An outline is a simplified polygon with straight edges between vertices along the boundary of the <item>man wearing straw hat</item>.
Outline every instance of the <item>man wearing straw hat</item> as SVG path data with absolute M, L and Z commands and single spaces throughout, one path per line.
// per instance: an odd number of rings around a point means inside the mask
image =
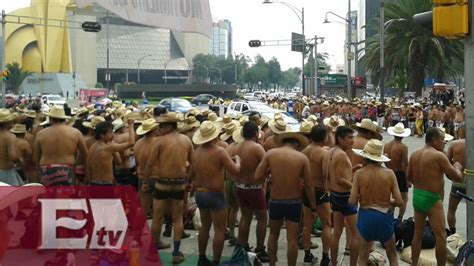
M 390 169 L 394 171 L 396 177 L 399 190 L 401 193 L 404 202 L 402 206 L 399 208 L 398 218 L 401 222 L 406 209 L 406 205 L 408 201 L 408 190 L 410 186 L 407 181 L 406 174 L 408 163 L 408 147 L 402 142 L 403 138 L 407 137 L 411 135 L 411 129 L 405 128 L 404 124 L 400 122 L 393 127 L 389 127 L 387 130 L 388 134 L 394 136 L 394 139 L 385 145 L 384 149 L 384 153 L 387 157 L 391 159 L 389 162 L 386 162 L 386 166 Z
M 224 148 L 217 146 L 218 137 L 221 130 L 220 125 L 210 121 L 206 121 L 201 124 L 199 129 L 193 137 L 193 142 L 197 145 L 201 145 L 194 151 L 190 173 L 190 178 L 194 180 L 194 184 L 196 188 L 195 199 L 200 212 L 202 226 L 199 231 L 198 248 L 199 246 L 199 258 L 198 265 L 209 265 L 210 263 L 206 255 L 206 250 L 209 237 L 209 231 L 212 223 L 214 227 L 213 252 L 213 261 L 214 265 L 218 265 L 221 258 L 224 240 L 226 220 L 226 207 L 224 191 L 224 170 L 235 176 L 240 172 L 241 168 L 239 156 L 235 156 L 235 164 Z
M 378 124 L 369 119 L 365 118 L 359 123 L 355 123 L 354 127 L 358 132 L 354 140 L 353 148 L 358 149 L 362 149 L 367 143 L 370 139 L 377 139 L 382 140 L 382 136 L 381 134 L 382 128 L 378 126 Z M 352 165 L 355 166 L 363 163 L 363 158 L 352 151 L 352 150 L 348 150 L 347 153 L 351 160 Z
M 407 177 L 414 187 L 413 194 L 413 205 L 415 212 L 415 220 L 414 235 L 412 243 L 412 265 L 417 265 L 418 263 L 425 224 L 427 216 L 436 241 L 436 258 L 438 265 L 445 265 L 447 256 L 446 245 L 445 216 L 442 201 L 444 194 L 444 174 L 453 181 L 460 182 L 464 181 L 462 170 L 462 165 L 458 162 L 450 163 L 447 157 L 443 152 L 445 143 L 448 139 L 452 140 L 453 137 L 446 134 L 440 129 L 435 127 L 431 127 L 426 131 L 425 141 L 426 145 L 422 148 L 417 150 L 411 155 L 408 166 Z
M 274 139 L 276 135 L 284 133 L 290 131 L 290 127 L 287 124 L 283 119 L 275 119 L 269 122 L 269 126 L 272 132 L 273 132 L 273 136 L 270 136 L 265 139 L 265 144 L 264 142 L 263 146 L 266 152 L 270 150 L 278 147 Z
M 159 176 L 153 189 L 153 219 L 151 228 L 153 238 L 156 243 L 160 243 L 160 236 L 162 227 L 163 219 L 166 214 L 168 209 L 171 209 L 172 218 L 174 225 L 174 239 L 173 262 L 180 263 L 184 261 L 184 255 L 179 251 L 184 229 L 183 222 L 183 209 L 187 179 L 188 168 L 192 163 L 193 145 L 191 141 L 187 136 L 180 134 L 177 130 L 177 123 L 183 121 L 183 117 L 176 113 L 171 112 L 162 115 L 156 119 L 159 124 L 160 131 L 160 135 L 156 141 L 150 154 L 143 176 L 142 191 L 149 191 L 149 180 L 152 175 L 154 168 L 158 169 L 156 173 Z M 150 255 L 155 254 L 157 252 L 151 252 Z
M 133 170 L 135 162 L 134 160 L 132 147 L 131 147 L 119 152 L 120 159 L 120 163 L 116 163 L 114 166 L 114 175 L 117 182 L 122 185 L 131 185 L 136 184 L 137 180 L 133 178 Z M 125 124 L 122 119 L 115 120 L 113 142 L 118 144 L 127 143 L 130 137 L 130 133 L 126 129 L 129 125 Z M 132 129 L 134 127 L 132 124 Z
M 284 221 L 286 223 L 288 244 L 287 253 L 288 265 L 296 265 L 298 244 L 298 229 L 301 217 L 301 194 L 300 179 L 303 178 L 305 190 L 311 203 L 311 210 L 315 214 L 316 206 L 314 192 L 310 176 L 310 168 L 308 158 L 300 152 L 303 149 L 307 146 L 308 140 L 303 134 L 294 132 L 286 132 L 276 136 L 275 140 L 279 147 L 267 152 L 260 163 L 255 173 L 255 179 L 262 181 L 270 174 L 272 183 L 271 190 L 271 198 L 269 202 L 270 234 L 268 240 L 268 244 L 269 262 L 271 266 L 276 265 L 277 257 L 278 241 L 281 227 Z
M 363 150 L 353 150 L 358 154 L 364 158 L 364 167 L 354 173 L 354 178 L 349 203 L 356 206 L 359 201 L 360 205 L 357 224 L 358 230 L 362 238 L 360 244 L 359 265 L 367 265 L 371 246 L 373 241 L 377 241 L 382 242 L 386 250 L 390 265 L 398 265 L 394 234 L 394 223 L 393 214 L 391 211 L 394 206 L 403 206 L 403 200 L 399 191 L 395 175 L 392 171 L 381 166 L 381 163 L 387 163 L 391 160 L 383 155 L 383 144 L 378 140 L 372 139 L 365 145 Z
M 105 121 L 105 120 L 103 117 L 99 116 L 93 116 L 90 121 L 86 121 L 81 124 L 86 128 L 90 130 L 89 131 L 88 135 L 84 138 L 87 148 L 90 148 L 95 142 L 95 129 L 98 124 Z
M 82 161 L 86 163 L 88 152 L 83 137 L 80 131 L 64 124 L 65 120 L 71 117 L 66 116 L 63 109 L 59 107 L 53 106 L 47 115 L 50 121 L 50 126 L 37 133 L 33 148 L 33 160 L 38 170 L 40 170 L 41 183 L 47 186 L 54 185 L 74 185 L 74 174 L 73 167 L 75 163 L 76 155 L 79 150 Z
M 331 230 L 331 211 L 329 201 L 328 185 L 327 180 L 323 173 L 323 161 L 328 151 L 324 148 L 328 129 L 324 126 L 320 125 L 310 128 L 310 134 L 311 144 L 306 147 L 303 152 L 309 160 L 310 166 L 310 175 L 315 194 L 316 210 L 323 227 L 321 239 L 322 239 L 323 247 L 321 265 L 329 265 L 330 261 L 329 256 L 329 250 L 330 248 L 332 235 Z M 307 263 L 313 262 L 315 258 L 310 252 L 311 240 L 311 234 L 314 218 L 311 213 L 311 205 L 308 197 L 305 192 L 303 195 L 303 203 L 304 207 L 303 212 L 304 219 L 302 236 L 303 240 L 303 245 L 305 252 L 304 262 Z
M 20 176 L 15 169 L 15 164 L 21 161 L 20 155 L 17 151 L 15 144 L 16 138 L 14 134 L 9 131 L 13 124 L 14 118 L 8 109 L 0 109 L 0 181 L 14 186 L 18 186 L 23 184 L 23 181 Z
M 359 240 L 358 233 L 356 226 L 357 214 L 357 207 L 352 205 L 348 202 L 352 185 L 352 176 L 353 172 L 358 167 L 353 167 L 349 158 L 346 152 L 353 147 L 354 139 L 354 131 L 350 128 L 345 126 L 341 126 L 337 128 L 335 135 L 336 146 L 331 149 L 325 158 L 323 169 L 330 182 L 329 186 L 331 193 L 330 197 L 331 207 L 333 214 L 333 226 L 334 228 L 331 246 L 331 260 L 333 265 L 337 265 L 338 260 L 339 242 L 345 223 L 348 234 L 352 236 L 350 243 L 350 265 L 356 265 L 358 256 L 358 244 Z
M 26 168 L 31 165 L 32 159 L 32 147 L 30 143 L 25 139 L 25 135 L 27 131 L 25 124 L 15 124 L 11 130 L 10 128 L 11 133 L 15 134 L 16 138 L 15 146 L 20 157 L 21 164 L 16 165 L 18 174 L 22 177 L 23 181 L 28 182 L 29 179 L 27 175 L 28 170 L 30 170 Z
M 336 116 L 330 116 L 332 117 L 327 117 L 323 119 L 323 124 L 329 128 L 330 129 L 328 132 L 328 137 L 326 141 L 326 146 L 333 147 L 336 143 L 334 134 L 339 126 L 343 126 L 345 125 L 345 121 L 342 119 Z
M 255 181 L 255 171 L 265 154 L 265 151 L 262 146 L 258 144 L 259 127 L 253 120 L 245 123 L 242 129 L 234 133 L 237 144 L 232 155 L 238 155 L 242 160 L 240 173 L 236 176 L 237 180 L 237 185 L 236 192 L 242 215 L 239 226 L 239 233 L 237 241 L 238 245 L 245 248 L 249 246 L 248 242 L 250 226 L 254 214 L 257 219 L 256 235 L 257 237 L 257 245 L 255 252 L 262 263 L 268 263 L 268 254 L 266 253 L 264 244 L 267 225 L 267 210 L 265 194 L 265 180 Z

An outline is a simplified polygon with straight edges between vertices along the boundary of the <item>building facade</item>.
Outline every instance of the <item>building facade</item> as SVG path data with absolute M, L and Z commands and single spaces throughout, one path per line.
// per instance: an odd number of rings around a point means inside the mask
M 231 21 L 227 20 L 220 20 L 217 22 L 213 23 L 213 27 L 212 36 L 209 43 L 209 54 L 221 57 L 227 58 L 232 57 L 233 52 L 232 41 L 232 35 L 233 37 Z

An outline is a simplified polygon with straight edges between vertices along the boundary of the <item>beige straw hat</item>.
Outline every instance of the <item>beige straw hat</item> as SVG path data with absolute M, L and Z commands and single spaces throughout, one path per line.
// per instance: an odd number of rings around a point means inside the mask
M 14 117 L 8 109 L 2 109 L 4 108 L 0 109 L 0 123 L 4 123 L 9 122 L 14 120 Z
M 57 106 L 53 106 L 50 110 L 48 114 L 47 112 L 45 115 L 51 118 L 57 119 L 61 119 L 65 120 L 70 118 L 70 116 L 66 116 L 65 113 L 64 108 L 62 107 Z
M 401 138 L 407 137 L 411 135 L 411 129 L 407 128 L 405 128 L 403 123 L 399 122 L 401 123 L 397 123 L 394 127 L 389 127 L 387 130 L 388 134 L 394 136 L 399 137 L 403 137 Z
M 220 135 L 221 129 L 217 124 L 210 121 L 204 121 L 199 128 L 195 133 L 192 138 L 194 144 L 199 145 L 209 142 L 215 139 Z
M 138 135 L 144 135 L 149 132 L 157 128 L 158 126 L 154 118 L 150 118 L 145 120 L 144 120 L 141 125 L 137 128 L 136 133 Z
M 236 123 L 226 123 L 228 124 L 224 124 L 223 129 L 225 131 L 224 134 L 221 135 L 220 138 L 222 141 L 226 141 L 230 138 L 233 137 L 233 133 L 238 129 L 240 130 Z
M 383 144 L 380 140 L 374 139 L 372 139 L 368 141 L 363 150 L 357 149 L 353 149 L 354 152 L 364 158 L 377 162 L 389 162 L 390 160 L 389 158 L 383 155 Z
M 105 118 L 101 116 L 95 116 L 93 117 L 92 117 L 91 121 L 86 121 L 82 123 L 84 127 L 91 129 L 95 129 L 96 126 L 100 123 L 105 121 Z
M 11 133 L 22 134 L 27 132 L 26 127 L 26 125 L 24 124 L 15 124 L 10 130 Z
M 307 137 L 305 136 L 300 132 L 286 132 L 275 136 L 274 138 L 275 142 L 278 146 L 282 146 L 285 139 L 294 139 L 298 141 L 299 142 L 299 146 L 298 148 L 299 150 L 303 150 L 309 143 L 309 141 Z
M 180 114 L 173 112 L 169 112 L 159 116 L 156 120 L 159 123 L 173 123 L 182 122 L 184 119 L 184 117 Z
M 36 118 L 36 111 L 32 110 L 28 110 L 25 114 L 25 116 L 33 119 Z
M 273 120 L 269 122 L 269 126 L 273 133 L 276 134 L 281 134 L 290 131 L 290 128 L 284 120 L 280 119 L 276 120 Z
M 379 139 L 381 138 L 381 133 L 383 129 L 371 120 L 366 118 L 367 119 L 361 119 L 363 120 L 359 123 L 357 123 L 356 122 L 355 127 L 365 129 L 370 131 L 376 133 Z
M 332 117 L 328 117 L 323 120 L 323 124 L 333 129 L 332 130 L 334 133 L 339 126 L 343 126 L 345 125 L 345 121 L 342 119 L 336 116 L 330 116 Z
M 312 129 L 314 125 L 312 122 L 308 121 L 303 121 L 300 125 L 300 132 L 303 134 L 310 134 Z

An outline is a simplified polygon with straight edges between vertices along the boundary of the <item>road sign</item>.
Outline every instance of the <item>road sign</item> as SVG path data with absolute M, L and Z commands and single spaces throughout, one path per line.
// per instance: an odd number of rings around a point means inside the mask
M 345 87 L 347 84 L 347 75 L 341 74 L 321 74 L 319 77 L 321 81 L 321 85 L 323 86 L 334 87 Z
M 302 52 L 304 51 L 305 43 L 305 39 L 303 35 L 296 33 L 292 33 L 291 42 L 291 50 L 294 51 L 298 52 Z

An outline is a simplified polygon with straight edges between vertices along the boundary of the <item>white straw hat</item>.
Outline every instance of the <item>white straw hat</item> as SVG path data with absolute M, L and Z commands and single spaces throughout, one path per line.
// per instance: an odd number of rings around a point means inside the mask
M 383 155 L 383 145 L 381 141 L 376 139 L 372 139 L 368 141 L 363 150 L 357 149 L 353 149 L 354 152 L 364 158 L 377 162 L 389 162 L 391 159 Z
M 399 137 L 403 137 L 401 138 L 407 137 L 411 135 L 411 129 L 407 128 L 405 128 L 403 123 L 398 123 L 393 127 L 389 127 L 387 130 L 388 134 L 394 136 Z

